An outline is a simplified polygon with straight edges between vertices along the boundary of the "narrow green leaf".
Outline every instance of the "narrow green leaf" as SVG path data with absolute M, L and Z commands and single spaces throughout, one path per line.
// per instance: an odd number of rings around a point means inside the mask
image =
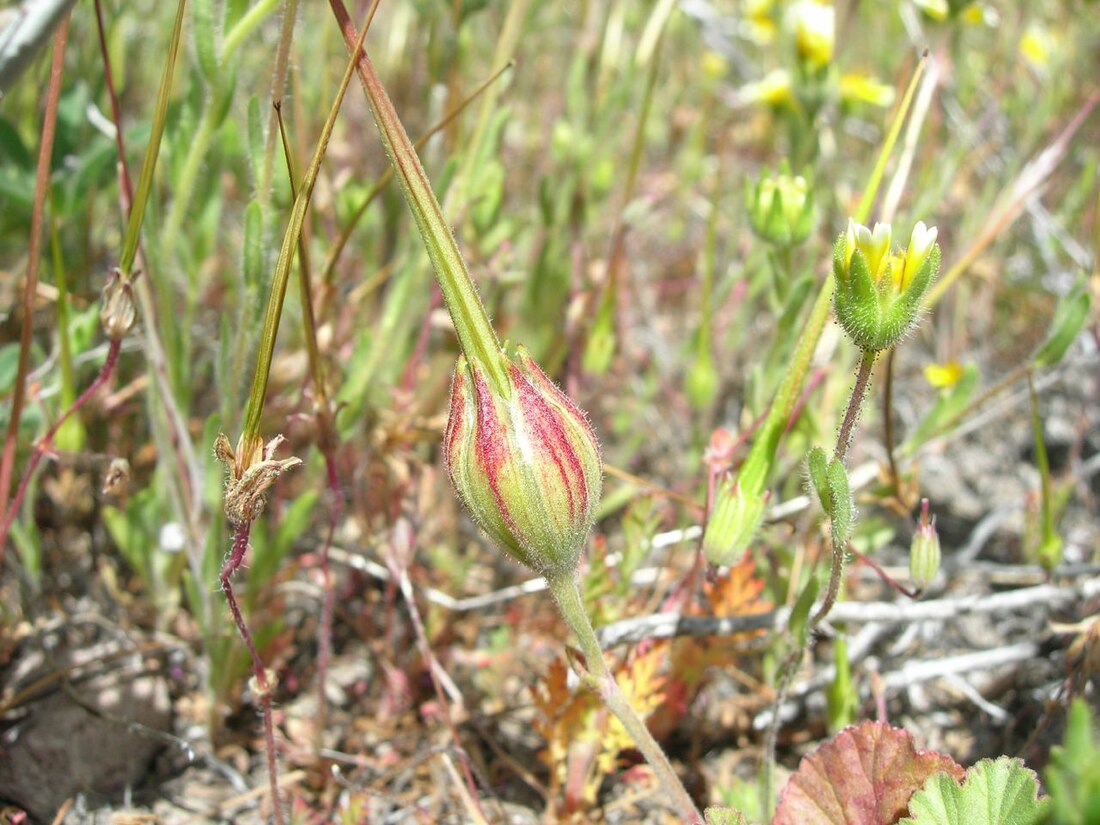
M 1080 333 L 1088 319 L 1091 306 L 1091 298 L 1085 279 L 1080 277 L 1068 294 L 1060 301 L 1055 313 L 1050 334 L 1034 355 L 1032 361 L 1037 368 L 1054 366 L 1062 360 L 1069 348 Z

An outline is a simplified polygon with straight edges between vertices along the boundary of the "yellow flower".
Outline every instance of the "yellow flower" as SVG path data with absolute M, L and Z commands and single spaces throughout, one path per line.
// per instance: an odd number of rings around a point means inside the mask
M 861 102 L 882 107 L 889 107 L 895 100 L 895 91 L 893 87 L 883 83 L 876 79 L 867 75 L 852 73 L 841 76 L 840 85 L 840 93 L 842 101 L 847 104 L 855 102 Z
M 796 38 L 797 51 L 800 59 L 813 68 L 823 68 L 832 60 L 835 42 L 835 10 L 832 5 L 816 0 L 802 0 L 792 5 L 789 12 Z
M 948 17 L 950 10 L 946 0 L 914 0 L 914 4 L 926 15 L 930 18 L 937 21 L 943 21 Z
M 702 67 L 704 75 L 710 79 L 719 80 L 725 76 L 728 70 L 728 63 L 722 55 L 712 50 L 709 50 L 704 53 L 702 60 Z
M 956 385 L 964 372 L 963 367 L 957 362 L 952 361 L 941 364 L 930 364 L 925 366 L 923 371 L 926 379 L 931 386 L 937 389 L 948 389 Z
M 771 43 L 776 39 L 777 29 L 773 13 L 775 5 L 774 0 L 749 0 L 745 3 L 744 10 L 743 32 L 746 38 L 763 46 Z
M 792 81 L 789 72 L 784 69 L 777 69 L 770 72 L 759 81 L 747 84 L 740 89 L 739 98 L 742 103 L 762 103 L 775 107 L 789 106 L 793 101 Z
M 1042 71 L 1048 69 L 1052 57 L 1058 47 L 1058 42 L 1054 35 L 1043 24 L 1031 23 L 1018 44 L 1019 53 L 1035 70 Z

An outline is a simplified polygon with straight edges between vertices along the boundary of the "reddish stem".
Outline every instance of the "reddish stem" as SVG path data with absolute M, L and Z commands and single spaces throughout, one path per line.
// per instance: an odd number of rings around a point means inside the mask
M 894 579 L 884 570 L 866 555 L 857 550 L 849 543 L 848 549 L 858 560 L 871 568 L 882 581 L 898 593 L 905 596 L 910 599 L 916 600 L 920 596 L 921 591 L 907 589 Z
M 121 339 L 110 341 L 106 359 L 99 374 L 70 407 L 50 428 L 47 432 L 36 444 L 14 497 L 0 526 L 0 562 L 2 562 L 3 549 L 16 515 L 20 510 L 31 480 L 42 459 L 49 451 L 54 437 L 66 421 L 83 406 L 107 381 L 113 373 L 121 350 Z
M 122 122 L 120 104 L 116 93 L 106 37 L 101 0 L 95 0 L 95 7 L 97 22 L 97 29 L 103 63 L 105 84 L 112 111 L 112 115 L 115 127 L 115 139 L 119 160 L 119 177 L 124 199 L 123 212 L 128 217 L 133 198 L 133 190 L 126 157 L 122 131 Z
M 232 575 L 242 564 L 248 545 L 252 522 L 243 522 L 236 527 L 230 556 L 220 572 L 221 585 L 240 635 L 250 655 L 258 692 L 261 700 L 270 788 L 276 825 L 285 825 L 279 792 L 276 747 L 272 709 L 271 687 L 268 682 L 265 668 L 243 616 L 234 593 L 231 582 Z
M 26 277 L 22 298 L 22 326 L 20 332 L 20 348 L 8 427 L 0 457 L 0 503 L 7 502 L 12 480 L 22 412 L 25 401 L 26 381 L 29 366 L 39 259 L 41 255 L 42 229 L 45 202 L 49 181 L 65 49 L 69 26 L 69 15 L 65 14 L 54 36 L 54 46 L 43 120 L 42 136 L 37 164 L 34 203 L 32 213 Z M 8 530 L 18 508 L 19 501 L 13 501 L 7 509 L 4 520 L 5 527 L 0 535 L 0 570 L 2 566 Z
M 322 446 L 326 468 L 327 479 L 332 499 L 329 523 L 320 557 L 320 565 L 323 583 L 323 595 L 318 644 L 318 715 L 315 740 L 315 751 L 319 755 L 323 743 L 322 739 L 327 717 L 327 702 L 326 693 L 328 669 L 332 653 L 332 633 L 334 609 L 334 590 L 330 568 L 330 549 L 343 509 L 343 496 L 336 465 L 331 438 L 322 435 Z M 325 414 L 322 428 L 331 428 L 331 421 Z

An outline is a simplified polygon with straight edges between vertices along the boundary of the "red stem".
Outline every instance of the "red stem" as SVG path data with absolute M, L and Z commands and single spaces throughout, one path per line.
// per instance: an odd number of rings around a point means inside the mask
M 242 564 L 248 545 L 251 528 L 251 522 L 244 522 L 236 526 L 231 553 L 220 574 L 221 585 L 240 635 L 251 657 L 253 672 L 261 700 L 270 788 L 276 825 L 285 825 L 279 792 L 276 747 L 272 710 L 271 687 L 268 682 L 265 668 L 243 616 L 234 593 L 231 582 L 232 575 Z
M 113 373 L 121 350 L 121 339 L 110 341 L 107 356 L 99 374 L 70 407 L 50 428 L 47 432 L 36 444 L 15 495 L 0 527 L 0 562 L 2 562 L 3 548 L 15 518 L 21 507 L 31 480 L 42 459 L 49 451 L 54 437 L 67 420 L 91 399 L 94 395 L 107 381 Z
M 315 751 L 319 756 L 323 741 L 323 733 L 326 725 L 327 713 L 326 687 L 328 670 L 332 652 L 332 634 L 334 607 L 334 590 L 330 569 L 330 547 L 343 510 L 343 496 L 330 439 L 323 437 L 322 442 L 328 483 L 332 500 L 329 523 L 320 558 L 320 565 L 323 582 L 323 595 L 318 644 L 318 715 L 315 740 Z M 326 414 L 322 427 L 329 427 L 331 423 Z
M 133 190 L 123 143 L 121 110 L 114 84 L 106 36 L 101 0 L 95 0 L 95 6 L 97 22 L 97 29 L 103 63 L 105 84 L 111 106 L 113 119 L 116 131 L 115 139 L 119 160 L 119 177 L 124 198 L 123 213 L 128 216 L 133 198 Z
M 12 399 L 11 412 L 0 461 L 0 503 L 7 502 L 12 480 L 22 412 L 25 401 L 26 384 L 30 355 L 39 259 L 41 255 L 42 228 L 46 194 L 48 189 L 65 49 L 69 26 L 69 15 L 65 14 L 54 36 L 54 46 L 43 121 L 42 136 L 37 165 L 35 191 L 26 278 L 23 294 L 19 357 Z M 8 529 L 18 509 L 18 501 L 13 501 L 7 509 L 4 520 L 5 528 L 0 535 L 0 569 L 2 569 Z

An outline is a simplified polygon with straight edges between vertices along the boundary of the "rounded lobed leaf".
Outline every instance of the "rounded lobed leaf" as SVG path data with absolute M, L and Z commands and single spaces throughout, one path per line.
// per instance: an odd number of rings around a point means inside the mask
M 917 750 L 908 732 L 877 722 L 865 722 L 857 726 L 846 729 L 803 759 L 781 794 L 773 825 L 893 825 L 906 811 L 910 797 L 923 786 L 928 779 L 940 773 L 959 778 L 964 774 L 963 768 L 947 756 L 930 751 Z
M 898 825 L 1035 825 L 1043 820 L 1051 799 L 1038 797 L 1039 785 L 1036 775 L 1018 759 L 1002 757 L 995 760 L 982 760 L 967 770 L 961 784 L 947 775 L 934 776 L 909 802 L 910 817 L 901 820 Z

